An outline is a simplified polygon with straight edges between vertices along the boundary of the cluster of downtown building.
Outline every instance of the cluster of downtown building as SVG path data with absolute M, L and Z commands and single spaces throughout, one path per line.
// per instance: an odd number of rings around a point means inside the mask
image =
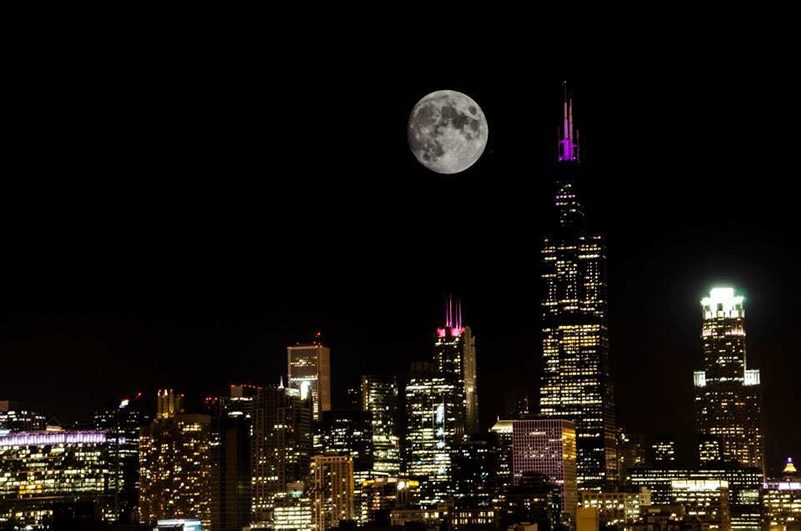
M 0 402 L 0 528 L 55 527 L 64 522 L 91 521 L 114 528 L 197 527 L 225 530 L 258 529 L 329 529 L 338 527 L 445 526 L 456 529 L 503 528 L 535 524 L 541 529 L 597 530 L 602 526 L 635 529 L 726 529 L 798 528 L 801 523 L 801 481 L 790 461 L 779 478 L 765 477 L 759 371 L 746 366 L 745 301 L 731 288 L 715 288 L 701 301 L 703 365 L 686 384 L 694 385 L 698 444 L 695 463 L 679 466 L 673 440 L 661 438 L 648 441 L 618 428 L 611 377 L 607 320 L 606 250 L 603 235 L 588 230 L 577 188 L 581 171 L 570 97 L 565 94 L 554 198 L 557 219 L 542 249 L 542 373 L 537 401 L 524 394 L 486 431 L 479 428 L 475 337 L 463 319 L 459 301 L 448 298 L 443 322 L 433 329 L 431 359 L 412 363 L 407 377 L 365 375 L 347 392 L 348 408 L 332 409 L 332 352 L 319 340 L 287 347 L 287 376 L 274 385 L 231 385 L 229 396 L 207 397 L 196 413 L 185 412 L 182 395 L 168 389 L 158 391 L 152 412 L 139 395 L 95 415 L 93 425 L 79 431 L 46 426 L 45 417 L 12 402 Z

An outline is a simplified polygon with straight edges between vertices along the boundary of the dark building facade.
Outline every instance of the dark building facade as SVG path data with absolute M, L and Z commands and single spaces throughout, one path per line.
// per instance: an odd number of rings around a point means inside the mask
M 459 509 L 491 508 L 498 488 L 497 474 L 500 467 L 500 461 L 498 437 L 495 433 L 473 434 L 464 440 L 455 443 L 451 449 L 452 474 L 451 478 L 454 506 Z
M 230 396 L 207 399 L 212 423 L 213 441 L 211 451 L 213 465 L 211 477 L 212 489 L 211 522 L 212 529 L 227 530 L 241 530 L 249 525 L 251 516 L 251 462 L 250 458 L 253 402 L 258 387 L 242 385 L 231 385 Z
M 109 408 L 96 412 L 93 418 L 94 428 L 106 431 L 107 437 L 115 442 L 111 456 L 113 471 L 117 476 L 118 490 L 114 498 L 115 512 L 119 521 L 129 523 L 135 522 L 139 499 L 139 440 L 141 429 L 150 422 L 151 416 L 144 410 L 140 393 L 131 399 L 126 398 L 121 401 L 118 406 Z
M 584 212 L 577 190 L 581 168 L 576 134 L 573 128 L 572 100 L 565 91 L 562 135 L 556 173 L 554 201 L 559 221 L 546 239 L 542 251 L 542 278 L 544 282 L 544 296 L 542 304 L 542 349 L 544 370 L 540 394 L 540 413 L 544 416 L 575 421 L 578 444 L 578 481 L 581 488 L 598 488 L 617 478 L 615 406 L 610 370 L 607 305 L 606 245 L 603 236 L 587 229 Z

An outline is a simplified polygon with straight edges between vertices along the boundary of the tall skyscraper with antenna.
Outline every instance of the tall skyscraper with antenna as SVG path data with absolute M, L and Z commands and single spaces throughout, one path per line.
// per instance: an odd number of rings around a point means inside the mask
M 457 414 L 460 431 L 464 433 L 474 433 L 478 431 L 478 401 L 475 339 L 469 326 L 463 325 L 461 301 L 450 296 L 446 300 L 445 322 L 443 327 L 437 327 L 434 354 L 434 370 L 449 380 L 455 387 L 457 395 L 453 401 L 464 405 Z
M 540 411 L 543 416 L 575 421 L 577 442 L 577 468 L 579 489 L 601 488 L 605 483 L 616 480 L 615 408 L 610 368 L 607 314 L 606 246 L 602 235 L 588 230 L 583 207 L 576 188 L 582 169 L 579 156 L 578 131 L 574 128 L 572 99 L 565 84 L 559 137 L 554 199 L 557 221 L 546 238 L 542 250 L 542 277 L 544 285 L 542 308 L 542 350 L 544 371 L 540 393 Z

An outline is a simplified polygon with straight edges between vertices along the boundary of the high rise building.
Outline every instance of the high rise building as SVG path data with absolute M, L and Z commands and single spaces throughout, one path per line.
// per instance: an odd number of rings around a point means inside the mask
M 342 520 L 352 520 L 354 516 L 354 484 L 353 461 L 352 457 L 347 455 L 326 454 L 313 456 L 311 467 L 311 473 L 313 497 L 312 512 L 315 529 L 323 531 L 339 525 Z
M 249 525 L 251 514 L 251 462 L 250 458 L 251 442 L 253 396 L 257 390 L 256 386 L 231 385 L 229 397 L 210 397 L 206 399 L 206 404 L 211 414 L 211 428 L 214 435 L 211 450 L 213 466 L 211 479 L 212 489 L 211 523 L 212 529 L 241 530 Z
M 151 416 L 142 407 L 141 393 L 137 393 L 133 398 L 123 398 L 117 406 L 104 409 L 95 413 L 93 420 L 94 429 L 105 430 L 108 439 L 113 440 L 115 444 L 110 447 L 114 450 L 111 456 L 114 472 L 117 476 L 118 491 L 114 497 L 115 512 L 118 516 L 118 521 L 129 523 L 134 522 L 139 498 L 139 441 L 141 429 L 150 422 Z
M 461 303 L 449 297 L 446 306 L 445 326 L 437 328 L 435 342 L 433 362 L 434 372 L 443 377 L 453 384 L 455 394 L 451 401 L 458 406 L 455 412 L 457 434 L 478 432 L 478 394 L 477 387 L 475 339 L 472 334 L 470 327 L 462 325 Z
M 544 284 L 542 335 L 544 372 L 540 392 L 540 414 L 547 417 L 571 420 L 575 422 L 578 445 L 578 483 L 584 489 L 599 488 L 617 477 L 615 406 L 610 372 L 607 312 L 606 244 L 602 235 L 588 230 L 585 221 L 584 210 L 576 190 L 581 168 L 579 156 L 578 133 L 574 130 L 572 100 L 565 88 L 562 125 L 556 176 L 554 201 L 559 221 L 546 239 L 542 251 L 542 277 Z
M 279 386 L 268 386 L 257 390 L 254 400 L 252 417 L 253 431 L 251 446 L 252 506 L 252 528 L 272 527 L 274 499 L 277 494 L 287 492 L 288 484 L 306 480 L 309 473 L 309 462 L 312 451 L 312 402 L 310 393 L 302 399 L 300 390 Z
M 372 422 L 372 437 L 373 469 L 374 473 L 392 476 L 397 476 L 400 470 L 400 450 L 399 437 L 400 421 L 399 388 L 397 377 L 390 376 L 362 375 L 360 386 L 360 394 L 359 407 L 371 414 Z
M 321 413 L 331 409 L 331 386 L 330 349 L 319 342 L 319 332 L 316 341 L 310 344 L 291 346 L 287 348 L 288 370 L 288 387 L 300 390 L 303 397 L 310 392 L 313 402 L 313 419 L 316 421 L 320 419 Z
M 108 437 L 104 431 L 64 431 L 44 432 L 12 432 L 0 437 L 0 527 L 12 529 L 43 528 L 53 522 L 54 512 L 59 504 L 70 503 L 86 503 L 100 513 L 102 520 L 115 521 L 114 501 L 118 477 L 114 470 L 115 440 Z
M 496 489 L 494 497 L 494 504 L 497 508 L 503 506 L 506 496 L 513 483 L 513 420 L 503 420 L 499 419 L 490 430 L 496 437 L 498 453 L 498 468 L 496 472 Z
M 362 483 L 374 476 L 374 466 L 372 424 L 372 416 L 370 412 L 359 410 L 333 410 L 323 413 L 320 428 L 321 438 L 321 445 L 324 453 L 332 453 L 351 456 L 353 462 L 354 476 L 354 520 L 360 523 L 365 522 L 367 517 L 367 508 L 364 502 L 361 489 Z
M 545 476 L 560 489 L 560 505 L 562 513 L 566 513 L 574 523 L 578 498 L 577 483 L 577 437 L 575 425 L 572 421 L 556 419 L 525 419 L 512 421 L 513 484 L 518 486 L 525 473 L 534 472 Z
M 712 288 L 708 297 L 704 297 L 701 302 L 703 313 L 702 341 L 703 345 L 703 369 L 694 372 L 695 397 L 697 429 L 701 437 L 711 437 L 719 442 L 722 461 L 735 461 L 746 467 L 756 467 L 764 470 L 764 446 L 762 424 L 760 374 L 759 369 L 748 369 L 746 357 L 746 343 L 744 297 L 737 295 L 732 287 Z
M 205 528 L 211 524 L 211 482 L 212 466 L 211 451 L 213 440 L 210 415 L 201 414 L 187 414 L 182 412 L 179 397 L 170 390 L 158 392 L 157 418 L 147 427 L 143 428 L 139 442 L 140 496 L 140 520 L 144 523 L 153 523 L 159 520 L 197 518 Z
M 461 437 L 458 421 L 461 403 L 455 401 L 459 395 L 455 382 L 434 371 L 430 363 L 416 362 L 412 364 L 409 380 L 405 389 L 406 413 L 406 430 L 404 442 L 404 460 L 406 472 L 409 476 L 420 482 L 420 504 L 425 507 L 433 507 L 449 498 L 451 463 L 450 450 L 454 441 Z
M 451 481 L 451 488 L 455 509 L 466 509 L 492 508 L 494 499 L 498 489 L 497 475 L 500 463 L 498 437 L 495 433 L 472 434 L 467 439 L 454 443 L 451 449 L 451 462 L 452 466 Z
M 45 430 L 46 424 L 46 420 L 44 416 L 26 407 L 22 404 L 18 402 L 6 400 L 0 400 L 0 431 L 19 432 L 28 432 L 41 431 Z

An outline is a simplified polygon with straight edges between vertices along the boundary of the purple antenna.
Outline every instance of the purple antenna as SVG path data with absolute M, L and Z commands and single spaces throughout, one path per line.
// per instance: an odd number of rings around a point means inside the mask
M 559 148 L 558 161 L 566 161 L 579 162 L 579 155 L 578 132 L 574 130 L 573 121 L 573 109 L 572 98 L 569 93 L 567 87 L 567 82 L 563 81 L 564 94 L 563 97 L 563 109 L 562 126 L 559 132 Z

